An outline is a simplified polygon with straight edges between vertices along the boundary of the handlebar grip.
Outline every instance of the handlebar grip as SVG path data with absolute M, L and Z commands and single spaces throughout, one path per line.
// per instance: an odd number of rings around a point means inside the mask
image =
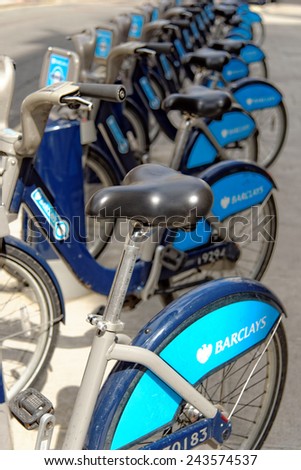
M 123 102 L 126 98 L 126 90 L 123 85 L 105 84 L 81 83 L 78 84 L 81 95 L 88 97 L 102 99 L 107 101 L 118 102 Z
M 179 27 L 181 29 L 188 28 L 190 25 L 190 21 L 186 19 L 171 19 L 170 21 L 172 25 Z
M 153 50 L 157 53 L 160 54 L 168 54 L 173 51 L 174 48 L 173 43 L 169 42 L 149 42 L 145 44 L 146 49 L 147 48 Z

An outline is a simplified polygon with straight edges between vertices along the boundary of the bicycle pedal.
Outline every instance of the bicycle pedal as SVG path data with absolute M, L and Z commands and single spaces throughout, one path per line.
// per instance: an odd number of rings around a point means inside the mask
M 40 419 L 47 413 L 54 414 L 53 404 L 42 394 L 33 388 L 30 388 L 25 390 L 18 393 L 9 403 L 9 407 L 11 412 L 14 416 L 27 430 L 31 430 L 37 428 L 39 425 Z

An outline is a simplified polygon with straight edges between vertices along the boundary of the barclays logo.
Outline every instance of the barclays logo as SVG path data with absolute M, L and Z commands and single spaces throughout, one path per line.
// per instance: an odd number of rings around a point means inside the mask
M 239 194 L 230 196 L 225 196 L 220 200 L 220 204 L 223 209 L 227 209 L 230 204 L 233 205 L 246 201 L 247 201 L 264 193 L 264 189 L 263 185 L 258 187 L 247 191 L 245 191 Z
M 224 351 L 229 349 L 236 345 L 240 344 L 252 336 L 264 329 L 267 326 L 266 315 L 261 318 L 253 322 L 249 325 L 245 326 L 239 330 L 234 332 L 230 335 L 216 341 L 214 345 L 212 344 L 204 344 L 197 350 L 196 357 L 197 361 L 201 364 L 206 364 L 212 355 L 212 354 L 217 355 Z

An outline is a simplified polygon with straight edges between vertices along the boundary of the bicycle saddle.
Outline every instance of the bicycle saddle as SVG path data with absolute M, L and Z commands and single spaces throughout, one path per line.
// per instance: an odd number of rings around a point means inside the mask
M 200 117 L 217 118 L 229 109 L 231 108 L 232 102 L 230 94 L 226 92 L 217 90 L 211 90 L 203 86 L 193 86 L 185 93 L 180 93 L 172 94 L 165 98 L 162 104 L 163 109 L 167 111 L 176 110 Z
M 227 52 L 231 54 L 239 54 L 241 50 L 247 43 L 247 41 L 241 40 L 226 39 L 222 39 L 220 40 L 214 40 L 209 42 L 208 45 L 211 48 L 218 51 L 223 51 Z
M 172 169 L 156 164 L 144 164 L 134 168 L 125 177 L 122 185 L 105 188 L 95 193 L 90 200 L 87 207 L 87 213 L 91 216 L 110 219 L 123 218 L 131 219 L 147 226 L 160 226 L 172 228 L 181 228 L 194 226 L 197 220 L 207 214 L 211 207 L 213 200 L 212 192 L 208 184 L 199 178 L 184 175 Z
M 229 5 L 218 5 L 213 8 L 213 12 L 218 16 L 228 19 L 232 17 L 236 14 L 237 9 L 235 6 Z
M 207 69 L 221 72 L 224 66 L 228 63 L 231 58 L 230 54 L 228 52 L 221 50 L 216 50 L 208 48 L 202 48 L 195 52 L 185 54 L 182 59 L 182 62 L 187 64 L 196 65 L 201 67 L 205 67 Z

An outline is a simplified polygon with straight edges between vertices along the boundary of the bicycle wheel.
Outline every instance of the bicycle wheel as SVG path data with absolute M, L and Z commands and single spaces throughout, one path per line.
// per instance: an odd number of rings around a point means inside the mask
M 159 286 L 160 295 L 165 306 L 173 300 L 181 295 L 192 287 L 191 284 L 196 285 L 215 279 L 237 276 L 252 279 L 260 280 L 267 269 L 273 253 L 277 236 L 277 228 L 278 224 L 277 209 L 274 196 L 271 194 L 262 204 L 236 214 L 240 219 L 230 217 L 224 220 L 219 228 L 226 235 L 226 239 L 231 239 L 233 243 L 232 247 L 239 250 L 236 258 L 231 260 L 226 256 L 223 260 L 214 261 L 197 269 L 192 269 L 183 273 L 176 275 L 169 279 Z M 212 243 L 212 249 L 214 252 L 214 243 Z M 166 293 L 162 292 L 166 289 Z M 219 237 L 215 239 L 218 241 Z
M 40 383 L 43 379 L 42 374 L 49 362 L 55 347 L 59 328 L 59 321 L 62 315 L 60 300 L 56 288 L 48 275 L 41 265 L 25 253 L 17 248 L 6 245 L 4 251 L 0 253 L 0 288 L 1 292 L 0 313 L 0 342 L 2 351 L 3 375 L 8 400 L 22 389 L 31 385 Z
M 229 160 L 240 160 L 248 162 L 253 162 L 257 163 L 258 153 L 257 132 L 252 135 L 246 139 L 242 140 L 229 144 L 225 147 L 226 155 Z
M 261 78 L 268 78 L 268 70 L 267 65 L 265 59 L 261 60 L 263 61 L 253 62 L 249 64 L 248 65 L 249 71 L 249 75 L 250 77 Z
M 274 422 L 283 393 L 286 378 L 287 364 L 287 345 L 283 326 L 280 324 L 275 333 L 234 359 L 207 374 L 207 376 L 198 380 L 194 385 L 208 400 L 231 417 L 232 427 L 232 433 L 229 439 L 224 442 L 223 449 L 257 449 L 261 448 Z M 111 378 L 116 388 L 123 378 L 127 383 L 123 388 L 125 392 L 120 400 L 112 403 L 108 397 L 105 404 L 109 402 L 110 415 L 106 420 L 101 411 L 101 417 L 104 417 L 103 427 L 105 431 L 100 431 L 100 436 L 94 440 L 94 446 L 99 449 L 114 449 L 118 448 L 135 449 L 148 445 L 179 430 L 203 418 L 190 404 L 175 397 L 170 390 L 171 397 L 166 402 L 174 401 L 172 419 L 168 416 L 166 424 L 162 424 L 165 418 L 159 420 L 156 416 L 156 410 L 149 410 L 158 398 L 150 393 L 156 390 L 158 394 L 160 385 L 151 387 L 154 376 L 146 378 L 148 374 L 136 365 L 126 364 L 121 364 Z M 173 340 L 191 328 L 202 316 L 202 310 L 191 316 L 189 321 L 181 323 L 158 347 L 155 352 L 165 358 L 164 352 Z M 148 420 L 160 424 L 148 426 L 149 432 L 145 434 L 139 434 L 141 420 Z M 144 380 L 144 390 L 149 390 L 150 396 L 146 397 L 144 401 L 138 397 L 136 390 L 142 391 L 143 387 L 137 386 Z M 194 445 L 192 449 L 205 449 L 210 447 L 210 441 L 202 445 Z M 148 413 L 145 417 L 140 410 L 144 403 Z M 176 442 L 172 450 L 178 450 L 180 442 Z M 160 399 L 167 395 L 166 389 L 161 385 L 164 391 Z M 104 404 L 98 402 L 98 409 Z M 145 425 L 141 425 L 141 429 L 146 429 Z M 135 415 L 134 402 L 137 406 Z M 132 432 L 133 427 L 139 431 Z M 136 397 L 131 401 L 132 394 Z M 145 386 L 149 382 L 149 389 Z M 189 360 L 186 367 L 189 369 Z M 112 385 L 109 379 L 108 386 Z M 185 347 L 182 354 L 185 355 Z
M 252 23 L 251 27 L 252 29 L 252 39 L 253 43 L 259 46 L 260 46 L 263 44 L 265 37 L 265 28 L 263 23 L 262 21 L 260 22 L 256 22 Z
M 273 164 L 278 156 L 284 144 L 287 131 L 287 116 L 284 104 L 281 102 L 278 106 L 269 108 L 253 111 L 251 113 L 256 123 L 258 131 L 258 164 L 266 168 Z
M 105 187 L 116 185 L 118 184 L 117 178 L 113 173 L 108 164 L 97 153 L 90 149 L 86 158 L 83 171 L 84 173 L 84 197 L 85 207 L 92 196 L 95 192 Z M 101 221 L 94 217 L 90 217 L 86 214 L 86 226 L 87 248 L 92 256 L 96 258 L 98 257 L 107 243 L 111 235 L 114 224 L 106 221 Z

